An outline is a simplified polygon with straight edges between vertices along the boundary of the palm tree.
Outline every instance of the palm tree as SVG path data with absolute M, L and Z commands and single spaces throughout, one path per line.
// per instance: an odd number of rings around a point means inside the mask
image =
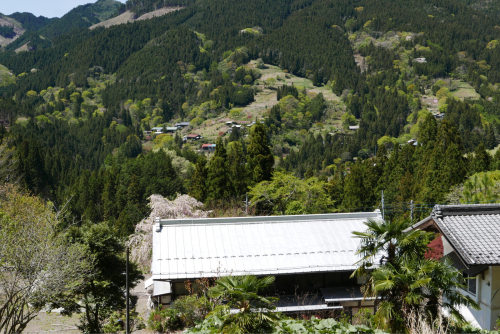
M 357 254 L 362 255 L 362 259 L 356 263 L 359 267 L 353 275 L 368 275 L 367 283 L 362 287 L 365 297 L 379 297 L 380 303 L 377 313 L 385 320 L 392 331 L 396 332 L 405 331 L 406 325 L 406 318 L 411 314 L 417 314 L 425 310 L 425 318 L 431 321 L 439 317 L 441 308 L 447 309 L 458 321 L 464 321 L 456 306 L 467 304 L 474 308 L 479 307 L 473 300 L 462 295 L 457 288 L 462 287 L 461 280 L 461 274 L 452 265 L 450 260 L 439 261 L 425 258 L 428 243 L 435 238 L 434 233 L 418 230 L 404 231 L 411 223 L 407 221 L 383 222 L 369 221 L 365 223 L 368 229 L 364 232 L 352 232 L 356 237 L 361 239 Z M 374 265 L 379 258 L 379 265 Z
M 278 298 L 260 296 L 259 292 L 269 286 L 274 282 L 275 278 L 271 276 L 262 278 L 258 278 L 252 275 L 246 276 L 228 276 L 218 279 L 215 286 L 208 291 L 208 297 L 216 299 L 222 299 L 223 305 L 217 306 L 206 318 L 220 324 L 221 332 L 234 334 L 239 333 L 254 333 L 267 332 L 273 329 L 278 318 L 277 314 L 273 312 L 268 312 L 275 309 L 274 303 Z
M 402 257 L 393 263 L 389 263 L 373 271 L 368 282 L 369 287 L 364 291 L 371 291 L 371 297 L 378 296 L 381 301 L 379 305 L 378 314 L 387 321 L 392 331 L 396 332 L 405 331 L 406 321 L 413 314 L 423 314 L 423 318 L 432 321 L 441 316 L 441 309 L 446 309 L 458 322 L 463 322 L 464 318 L 457 309 L 457 305 L 469 305 L 475 309 L 479 309 L 477 303 L 468 296 L 463 296 L 457 288 L 464 287 L 460 282 L 461 274 L 453 267 L 449 259 L 438 261 L 431 259 L 421 259 L 409 257 Z
M 375 265 L 375 263 L 378 259 L 380 265 L 387 263 L 393 263 L 396 258 L 403 256 L 423 256 L 427 248 L 422 248 L 435 238 L 434 233 L 418 230 L 414 230 L 406 233 L 403 231 L 412 224 L 408 220 L 387 221 L 381 221 L 369 220 L 364 223 L 368 229 L 363 232 L 353 231 L 354 237 L 361 239 L 359 247 L 356 254 L 363 256 L 356 264 L 361 266 L 353 273 L 353 276 L 361 276 L 366 274 L 366 270 Z

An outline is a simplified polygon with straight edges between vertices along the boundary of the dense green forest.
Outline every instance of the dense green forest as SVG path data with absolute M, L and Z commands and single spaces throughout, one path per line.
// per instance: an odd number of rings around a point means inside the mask
M 70 197 L 73 214 L 96 221 L 108 220 L 125 236 L 146 213 L 147 197 L 156 192 L 169 197 L 188 192 L 208 204 L 222 198 L 239 198 L 262 180 L 270 180 L 274 170 L 292 174 L 299 179 L 317 177 L 333 202 L 328 210 L 371 210 L 380 204 L 380 191 L 385 190 L 385 203 L 406 203 L 412 200 L 425 206 L 444 201 L 452 186 L 463 183 L 469 175 L 497 168 L 498 161 L 486 152 L 498 146 L 500 111 L 498 107 L 500 74 L 498 19 L 465 2 L 412 0 L 353 1 L 298 0 L 258 1 L 129 1 L 119 8 L 109 0 L 79 7 L 54 22 L 15 13 L 17 19 L 33 27 L 29 40 L 41 46 L 35 51 L 16 54 L 7 48 L 0 55 L 0 62 L 17 76 L 16 83 L 1 88 L 0 114 L 10 125 L 3 135 L 18 152 L 22 183 L 30 190 L 61 205 Z M 232 133 L 219 141 L 215 153 L 206 160 L 195 145 L 183 141 L 180 135 L 151 136 L 144 132 L 155 126 L 165 127 L 179 121 L 189 121 L 192 129 L 200 129 L 214 119 L 236 114 L 256 101 L 256 97 L 268 88 L 277 92 L 277 98 L 258 118 L 257 126 Z M 137 15 L 167 6 L 183 6 L 187 8 L 160 17 L 125 25 L 87 30 L 88 26 L 129 9 Z M 304 78 L 338 96 L 335 100 L 299 86 L 276 85 L 270 77 L 261 78 L 267 64 L 280 67 L 284 77 Z M 460 97 L 465 90 L 474 91 L 472 97 Z M 251 142 L 259 136 L 259 150 Z
M 7 27 L 1 26 L 0 29 L 0 35 L 6 38 L 11 38 L 15 36 L 15 35 L 13 27 Z
M 10 15 L 9 16 L 9 17 L 14 19 L 18 22 L 22 24 L 23 28 L 30 31 L 34 31 L 38 30 L 42 28 L 52 21 L 54 19 L 47 18 L 43 16 L 36 17 L 36 16 L 30 13 L 25 12 L 21 13 L 17 12 Z

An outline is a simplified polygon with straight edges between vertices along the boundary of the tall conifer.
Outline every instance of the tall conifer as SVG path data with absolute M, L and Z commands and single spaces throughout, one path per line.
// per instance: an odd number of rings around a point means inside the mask
M 208 169 L 207 181 L 208 193 L 208 199 L 215 200 L 221 200 L 230 197 L 232 193 L 231 188 L 230 176 L 228 171 L 227 156 L 226 150 L 224 146 L 220 137 L 216 141 L 216 149 L 214 155 L 211 160 Z
M 346 176 L 344 190 L 344 196 L 342 205 L 347 212 L 359 211 L 364 205 L 366 192 L 364 185 L 362 165 L 359 160 L 356 164 L 350 167 L 350 173 Z
M 261 122 L 257 122 L 252 128 L 250 143 L 247 150 L 248 173 L 250 182 L 255 184 L 265 180 L 270 180 L 272 174 L 274 163 L 274 158 L 268 145 L 265 127 Z
M 482 143 L 480 143 L 477 147 L 474 153 L 474 157 L 472 160 L 472 169 L 473 173 L 477 173 L 487 171 L 490 169 L 491 158 L 490 154 L 486 151 L 486 146 Z
M 233 191 L 236 196 L 244 194 L 247 190 L 247 179 L 245 162 L 242 145 L 239 141 L 235 141 L 228 144 L 228 164 L 231 182 Z
M 197 160 L 195 167 L 195 171 L 191 179 L 191 185 L 189 191 L 189 195 L 193 197 L 202 202 L 206 201 L 207 195 L 207 177 L 208 173 L 206 163 L 207 165 L 207 161 L 204 156 L 200 156 Z

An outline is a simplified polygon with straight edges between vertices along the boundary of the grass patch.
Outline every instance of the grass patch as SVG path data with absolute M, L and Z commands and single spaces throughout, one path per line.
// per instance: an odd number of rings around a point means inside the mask
M 471 85 L 465 82 L 460 82 L 459 88 L 455 91 L 451 92 L 453 96 L 462 99 L 478 99 L 480 96 Z

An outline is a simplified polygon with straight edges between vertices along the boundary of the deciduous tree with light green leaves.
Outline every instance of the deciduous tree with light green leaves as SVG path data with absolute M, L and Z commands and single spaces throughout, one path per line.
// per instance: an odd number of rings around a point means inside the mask
M 356 123 L 356 119 L 351 113 L 347 112 L 343 114 L 342 113 L 341 119 L 344 129 L 348 129 L 349 126 L 357 124 Z
M 39 198 L 27 195 L 12 186 L 1 186 L 0 191 L 0 304 L 0 333 L 21 333 L 31 321 L 58 295 L 64 293 L 71 294 L 75 292 L 75 287 L 92 274 L 92 262 L 83 246 L 65 242 L 64 234 L 59 231 L 62 215 L 54 211 L 52 205 Z
M 325 189 L 326 183 L 315 177 L 303 180 L 289 174 L 279 172 L 275 172 L 271 181 L 264 181 L 258 184 L 250 190 L 252 206 L 254 206 L 258 209 L 278 215 L 289 214 L 308 214 L 332 212 L 333 202 Z

